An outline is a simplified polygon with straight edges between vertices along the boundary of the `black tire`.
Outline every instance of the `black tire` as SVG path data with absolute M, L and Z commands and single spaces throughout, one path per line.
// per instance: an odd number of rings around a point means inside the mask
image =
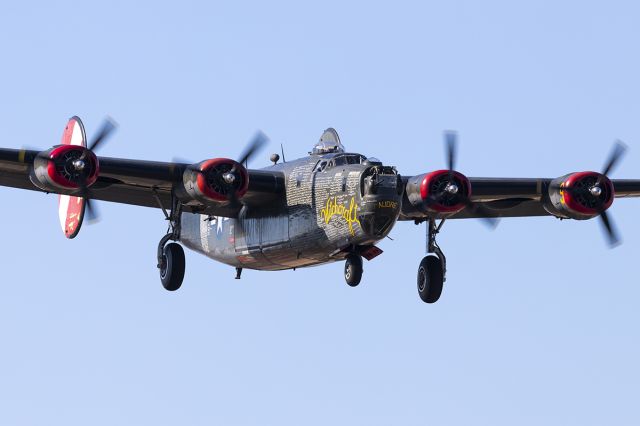
M 356 287 L 360 282 L 362 277 L 363 271 L 363 264 L 362 257 L 358 255 L 352 254 L 346 258 L 344 270 L 344 274 L 345 280 L 348 285 L 352 287 Z
M 441 260 L 436 256 L 431 255 L 423 258 L 419 266 L 417 280 L 419 297 L 426 303 L 435 303 L 440 298 L 443 288 L 443 269 Z
M 163 267 L 160 268 L 160 276 L 163 287 L 169 291 L 175 291 L 179 289 L 183 281 L 185 270 L 185 257 L 183 248 L 178 243 L 168 243 L 163 250 Z

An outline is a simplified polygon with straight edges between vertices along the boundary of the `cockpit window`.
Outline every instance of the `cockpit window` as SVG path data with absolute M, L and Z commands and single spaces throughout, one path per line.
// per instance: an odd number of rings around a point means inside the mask
M 363 163 L 366 159 L 365 157 L 359 154 L 354 154 L 356 155 L 346 155 L 345 157 L 348 165 L 349 164 L 359 164 Z
M 339 166 L 347 164 L 347 161 L 346 156 L 336 156 L 333 162 L 335 166 Z
M 329 160 L 323 160 L 319 161 L 314 170 L 314 172 L 321 172 L 332 168 L 338 166 L 360 164 L 364 163 L 367 159 L 363 155 L 357 154 L 344 154 L 342 155 L 337 155 Z

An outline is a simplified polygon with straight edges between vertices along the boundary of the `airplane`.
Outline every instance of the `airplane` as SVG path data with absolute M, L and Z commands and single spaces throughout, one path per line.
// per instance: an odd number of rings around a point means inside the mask
M 445 132 L 447 168 L 413 175 L 401 175 L 395 166 L 386 165 L 378 159 L 346 151 L 335 129 L 327 129 L 306 157 L 288 161 L 276 154 L 271 155 L 272 165 L 261 169 L 248 169 L 247 162 L 268 143 L 266 136 L 258 132 L 238 159 L 214 158 L 191 164 L 183 161 L 165 162 L 98 157 L 95 153 L 116 127 L 113 121 L 106 119 L 97 135 L 88 144 L 84 124 L 76 115 L 67 122 L 60 144 L 44 151 L 29 149 L 0 149 L 0 185 L 42 192 L 59 194 L 59 218 L 64 235 L 71 239 L 78 235 L 85 216 L 91 221 L 98 216 L 91 200 L 97 200 L 158 208 L 169 223 L 169 228 L 158 244 L 157 261 L 161 283 L 166 290 L 175 291 L 181 287 L 185 272 L 184 246 L 215 260 L 234 267 L 238 280 L 244 268 L 258 270 L 288 270 L 344 260 L 344 279 L 349 286 L 357 287 L 363 276 L 363 258 L 369 262 L 383 253 L 376 244 L 387 236 L 398 222 L 426 223 L 426 255 L 418 265 L 417 287 L 420 300 L 432 304 L 440 298 L 447 271 L 446 257 L 435 239 L 447 220 L 479 218 L 494 228 L 501 217 L 550 216 L 562 219 L 586 220 L 599 217 L 610 245 L 614 246 L 621 242 L 607 212 L 615 198 L 640 197 L 640 180 L 612 179 L 608 176 L 626 151 L 624 143 L 616 142 L 602 172 L 573 172 L 557 178 L 473 178 L 456 171 L 457 136 L 455 132 Z

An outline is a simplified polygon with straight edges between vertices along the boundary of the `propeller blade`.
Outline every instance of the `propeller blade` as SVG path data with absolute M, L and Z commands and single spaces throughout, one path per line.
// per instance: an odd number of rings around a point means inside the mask
M 603 211 L 600 215 L 601 222 L 604 228 L 605 232 L 610 248 L 613 248 L 621 244 L 621 240 L 613 224 L 606 211 Z
M 99 221 L 99 217 L 100 215 L 88 196 L 89 192 L 86 184 L 86 180 L 87 176 L 83 175 L 81 182 L 79 182 L 80 191 L 79 194 L 85 201 L 85 212 L 87 216 L 87 220 L 91 223 L 95 223 Z
M 118 124 L 114 120 L 107 116 L 104 121 L 102 126 L 100 130 L 91 143 L 87 148 L 91 151 L 95 151 L 110 135 L 116 128 Z
M 262 132 L 259 130 L 249 143 L 242 154 L 237 161 L 241 164 L 246 164 L 250 158 L 263 149 L 269 140 L 269 138 Z
M 95 206 L 91 201 L 90 199 L 85 197 L 85 204 L 87 216 L 87 220 L 91 223 L 95 223 L 99 221 L 100 220 L 100 216 Z
M 191 160 L 180 157 L 173 157 L 171 161 L 173 163 L 183 164 L 190 165 L 196 163 L 192 161 Z
M 610 173 L 624 155 L 627 149 L 627 147 L 622 141 L 618 140 L 615 143 L 609 158 L 603 170 L 602 174 L 606 176 Z
M 457 153 L 457 133 L 453 131 L 447 131 L 444 133 L 446 148 L 446 158 L 448 166 L 448 169 L 451 173 L 455 168 L 456 159 Z
M 495 229 L 499 223 L 499 219 L 493 216 L 493 212 L 481 204 L 476 204 L 467 198 L 461 198 L 461 202 L 474 214 L 478 216 L 483 222 L 491 228 Z M 442 193 L 438 194 L 439 195 L 432 194 L 425 200 L 427 204 L 435 203 L 439 201 Z
M 242 206 L 242 207 L 238 213 L 238 217 L 237 217 L 235 222 L 238 228 L 245 237 L 246 239 L 246 230 L 244 224 L 244 220 L 246 217 L 246 206 Z
M 436 194 L 431 194 L 424 200 L 427 205 L 430 205 L 436 203 L 441 199 L 444 194 L 444 191 L 441 191 Z
M 500 219 L 494 216 L 492 211 L 483 205 L 474 203 L 468 198 L 465 197 L 463 201 L 466 206 L 473 214 L 477 215 L 482 222 L 492 230 L 496 229 L 500 221 Z

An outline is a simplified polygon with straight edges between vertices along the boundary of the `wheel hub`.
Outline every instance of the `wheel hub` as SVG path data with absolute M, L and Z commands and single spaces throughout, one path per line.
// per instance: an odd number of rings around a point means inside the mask
M 160 267 L 160 272 L 161 278 L 165 278 L 167 273 L 167 256 L 164 254 L 163 253 L 162 260 Z
M 419 271 L 419 291 L 424 291 L 426 287 L 426 270 L 425 272 L 424 268 L 420 268 Z

